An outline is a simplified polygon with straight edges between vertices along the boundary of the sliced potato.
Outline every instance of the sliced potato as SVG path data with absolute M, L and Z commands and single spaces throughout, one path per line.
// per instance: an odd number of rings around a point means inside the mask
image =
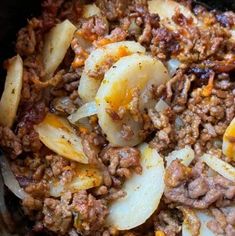
M 70 159 L 84 164 L 88 163 L 88 159 L 84 153 L 83 148 L 81 142 L 81 138 L 77 136 L 75 131 L 70 125 L 67 120 L 63 118 L 50 113 L 48 113 L 44 120 L 39 124 L 34 127 L 37 132 L 38 132 L 40 140 L 50 149 L 56 153 L 62 156 Z
M 1 125 L 5 126 L 10 127 L 13 125 L 16 115 L 18 107 L 20 100 L 23 81 L 23 62 L 20 56 L 18 55 L 9 60 L 9 64 L 8 66 L 6 79 L 3 93 L 1 98 L 0 105 L 0 121 Z
M 46 74 L 45 79 L 49 79 L 54 73 L 64 58 L 67 51 L 70 46 L 75 30 L 76 32 L 76 27 L 68 20 L 66 20 L 61 23 L 57 24 L 54 28 L 52 28 L 46 37 L 43 50 L 42 52 L 43 60 L 45 71 Z
M 148 8 L 150 13 L 157 13 L 160 17 L 160 22 L 166 26 L 172 29 L 174 29 L 176 28 L 176 24 L 173 22 L 172 18 L 175 14 L 177 9 L 178 10 L 187 18 L 192 18 L 194 24 L 198 23 L 197 22 L 197 20 L 190 10 L 181 4 L 175 1 L 171 0 L 151 0 L 149 1 L 148 2 Z
M 194 159 L 195 155 L 194 151 L 190 146 L 186 146 L 186 147 L 179 150 L 176 150 L 170 153 L 165 159 L 167 163 L 167 166 L 169 166 L 171 162 L 177 159 L 181 160 L 182 164 L 186 165 L 184 166 L 189 166 L 193 159 Z
M 209 154 L 204 154 L 201 158 L 202 161 L 206 163 L 209 167 L 224 177 L 234 182 L 235 182 L 235 169 L 233 166 L 226 162 L 222 160 L 215 156 L 213 156 Z
M 235 117 L 231 122 L 229 126 L 227 128 L 224 134 L 223 139 L 223 144 L 222 148 L 224 155 L 225 155 L 233 160 L 235 160 Z
M 82 17 L 87 18 L 91 17 L 97 15 L 95 16 L 99 16 L 101 15 L 101 11 L 100 10 L 96 5 L 95 3 L 91 4 L 88 4 L 83 6 L 83 8 Z
M 131 178 L 124 183 L 123 189 L 126 193 L 126 196 L 113 202 L 109 207 L 110 213 L 107 218 L 107 224 L 116 228 L 119 230 L 126 230 L 131 229 L 140 225 L 144 223 L 153 213 L 157 208 L 163 193 L 164 189 L 164 165 L 163 160 L 157 152 L 156 150 L 150 148 L 147 144 L 142 144 L 139 148 L 141 152 L 141 165 L 143 169 L 141 175 L 134 174 Z
M 64 192 L 69 191 L 73 193 L 82 190 L 86 190 L 91 188 L 100 186 L 102 182 L 102 173 L 96 168 L 90 165 L 78 164 L 75 170 L 76 171 L 76 175 L 72 180 L 72 181 L 66 184 L 63 184 L 59 181 L 51 181 L 50 186 L 50 195 L 54 197 L 59 197 Z
M 97 91 L 103 79 L 105 71 L 106 71 L 117 61 L 121 58 L 128 55 L 139 52 L 144 54 L 145 48 L 138 43 L 133 41 L 123 41 L 109 44 L 105 46 L 92 51 L 85 63 L 85 67 L 82 74 L 78 90 L 79 95 L 82 99 L 84 103 L 94 101 Z
M 104 80 L 102 82 L 95 99 L 97 107 L 97 114 L 99 119 L 99 123 L 107 138 L 110 143 L 115 146 L 134 146 L 140 143 L 143 137 L 138 134 L 142 128 L 142 123 L 137 121 L 127 112 L 123 115 L 123 119 L 119 120 L 114 120 L 107 111 L 110 110 L 116 112 L 121 108 L 124 108 L 128 110 L 131 105 L 132 100 L 137 90 L 139 99 L 138 108 L 141 111 L 155 105 L 155 102 L 152 96 L 151 89 L 152 87 L 156 87 L 167 82 L 169 78 L 168 72 L 162 63 L 158 60 L 150 56 L 141 54 L 134 54 L 122 58 L 117 62 L 106 72 Z M 123 138 L 121 131 L 124 124 L 128 125 L 134 134 L 128 139 Z
M 215 219 L 208 213 L 210 212 L 202 211 L 197 211 L 195 212 L 201 223 L 200 232 L 201 233 L 197 236 L 217 236 L 207 227 L 207 223 L 212 220 Z M 191 230 L 190 231 L 190 226 L 188 222 L 186 221 L 184 221 L 182 227 L 182 236 L 194 236 Z

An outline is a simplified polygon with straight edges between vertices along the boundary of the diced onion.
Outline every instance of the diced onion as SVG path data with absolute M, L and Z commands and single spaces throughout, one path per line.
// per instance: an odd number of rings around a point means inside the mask
M 167 167 L 168 166 L 172 163 L 171 162 L 177 159 L 181 160 L 182 164 L 186 165 L 184 166 L 189 166 L 193 159 L 194 159 L 195 155 L 193 150 L 190 146 L 186 146 L 185 148 L 178 150 L 176 150 L 170 153 L 165 159 L 167 163 Z
M 169 105 L 162 99 L 160 99 L 157 103 L 155 107 L 155 110 L 158 112 L 162 112 L 166 110 L 168 107 L 169 109 Z
M 1 156 L 0 157 L 1 169 L 3 178 L 4 180 L 5 185 L 15 194 L 18 198 L 23 199 L 28 195 L 20 186 L 13 173 L 10 168 L 10 166 L 8 162 L 6 157 L 3 155 Z
M 97 112 L 96 103 L 94 102 L 90 102 L 88 103 L 87 103 L 80 107 L 75 113 L 71 114 L 68 118 L 69 121 L 74 124 L 80 120 L 80 119 L 84 118 L 97 114 Z
M 224 177 L 234 182 L 235 182 L 235 168 L 233 166 L 226 162 L 222 160 L 215 156 L 213 156 L 209 154 L 204 154 L 201 158 L 202 161 L 204 162 L 211 168 Z
M 170 59 L 167 63 L 168 73 L 169 71 L 170 76 L 173 76 L 176 72 L 178 68 L 179 68 L 181 64 L 179 60 L 175 59 Z

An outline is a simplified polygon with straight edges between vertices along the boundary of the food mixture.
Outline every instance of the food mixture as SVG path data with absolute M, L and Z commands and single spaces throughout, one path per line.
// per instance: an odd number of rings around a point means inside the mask
M 1 159 L 2 174 L 5 184 L 20 200 L 22 210 L 31 223 L 30 235 L 52 235 L 137 236 L 141 235 L 156 236 L 186 236 L 235 235 L 235 150 L 235 13 L 230 11 L 209 10 L 190 1 L 156 0 L 100 0 L 94 1 L 66 0 L 43 0 L 41 16 L 28 20 L 28 24 L 17 33 L 16 56 L 4 62 L 7 73 L 4 91 L 0 103 L 0 145 L 5 154 Z

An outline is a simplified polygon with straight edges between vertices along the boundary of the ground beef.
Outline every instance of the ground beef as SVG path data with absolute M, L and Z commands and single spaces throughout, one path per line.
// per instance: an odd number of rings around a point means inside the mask
M 194 173 L 194 177 L 190 179 L 189 177 L 187 181 L 183 180 L 181 184 L 176 187 L 167 187 L 164 194 L 167 202 L 176 202 L 194 208 L 200 209 L 204 209 L 208 208 L 211 204 L 215 204 L 218 206 L 225 206 L 234 201 L 235 195 L 235 186 L 233 182 L 228 180 L 221 176 L 217 175 L 210 177 L 206 173 L 202 174 L 202 168 L 200 172 L 194 171 L 194 167 L 191 173 Z
M 106 217 L 108 213 L 108 209 L 105 202 L 104 201 L 95 199 L 91 194 L 89 194 L 85 191 L 81 191 L 79 192 L 74 194 L 72 204 L 71 206 L 72 210 L 78 214 L 76 219 L 75 220 L 75 228 L 80 231 L 84 232 L 85 236 L 87 232 L 101 231 Z
M 165 177 L 165 184 L 169 187 L 173 187 L 173 188 L 178 186 L 188 179 L 189 179 L 192 172 L 190 168 L 184 165 L 178 160 L 174 160 L 166 170 Z
M 107 19 L 111 21 L 119 19 L 123 16 L 125 15 L 125 11 L 128 9 L 129 1 L 125 1 L 121 0 L 121 1 L 114 0 L 114 1 L 107 0 L 103 1 L 104 0 L 98 0 L 97 3 L 98 7 L 100 8 L 102 12 L 107 18 Z
M 66 234 L 69 228 L 72 224 L 72 214 L 67 205 L 59 201 L 52 198 L 46 198 L 44 202 L 43 211 L 44 216 L 43 221 L 43 225 L 52 231 L 59 234 L 64 235 Z
M 1 127 L 0 125 L 0 135 L 1 139 L 0 143 L 1 147 L 9 153 L 12 158 L 14 158 L 21 154 L 23 150 L 22 149 L 22 143 L 19 137 L 16 136 L 12 130 L 6 127 Z
M 179 211 L 175 210 L 163 210 L 154 216 L 154 227 L 155 231 L 162 231 L 168 236 L 176 236 L 181 230 L 181 224 L 180 220 L 182 216 L 181 215 Z
M 101 157 L 102 161 L 108 168 L 109 174 L 111 175 L 112 181 L 114 185 L 119 185 L 121 184 L 120 179 L 125 179 L 130 178 L 131 174 L 131 170 L 133 170 L 140 174 L 142 169 L 141 170 L 140 159 L 140 153 L 138 149 L 128 147 L 116 148 L 115 148 L 110 147 L 102 151 Z
M 227 236 L 231 236 L 235 235 L 235 229 L 233 220 L 232 222 L 229 220 L 233 217 L 232 215 L 234 215 L 234 209 L 226 209 L 228 215 L 226 216 L 223 211 L 223 210 L 216 208 L 212 208 L 211 210 L 212 214 L 215 218 L 207 223 L 208 228 L 213 232 L 216 234 L 221 234 Z M 230 217 L 231 215 L 231 218 Z
M 23 56 L 27 56 L 31 55 L 35 52 L 36 48 L 36 46 L 38 46 L 39 41 L 36 41 L 41 39 L 40 35 L 42 34 L 34 31 L 39 30 L 43 29 L 42 28 L 42 22 L 39 20 L 35 18 L 31 19 L 28 24 L 25 28 L 23 28 L 19 31 L 17 40 L 16 45 L 16 52 Z M 36 37 L 38 36 L 39 38 Z

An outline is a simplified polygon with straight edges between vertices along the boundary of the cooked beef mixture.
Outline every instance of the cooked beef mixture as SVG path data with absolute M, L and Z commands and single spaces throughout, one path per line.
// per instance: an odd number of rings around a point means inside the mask
M 21 207 L 32 226 L 30 234 L 56 235 L 133 236 L 146 235 L 150 236 L 205 235 L 235 236 L 235 29 L 235 12 L 208 11 L 205 7 L 193 4 L 189 1 L 159 0 L 101 0 L 93 1 L 67 0 L 43 0 L 41 16 L 27 20 L 28 24 L 18 32 L 16 44 L 16 57 L 6 60 L 7 77 L 0 105 L 0 145 L 9 163 L 8 174 L 3 174 L 5 183 L 20 199 Z M 9 184 L 8 178 L 18 180 Z M 7 161 L 1 160 L 3 167 Z

